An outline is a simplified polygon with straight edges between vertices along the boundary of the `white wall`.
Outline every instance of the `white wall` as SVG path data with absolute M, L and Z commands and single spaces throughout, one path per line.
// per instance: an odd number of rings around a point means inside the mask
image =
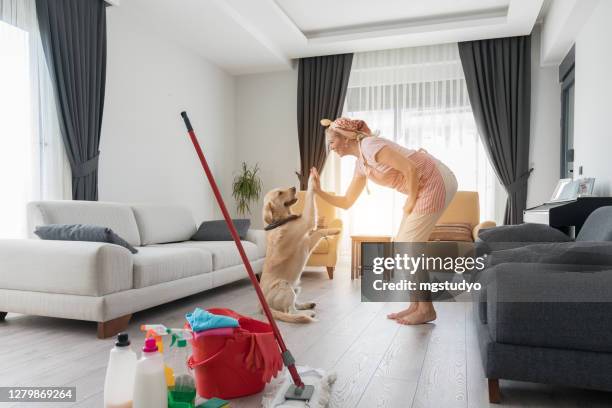
M 233 207 L 231 196 L 231 174 L 235 167 L 234 112 L 234 78 L 204 59 L 155 34 L 155 29 L 142 20 L 136 7 L 128 0 L 119 6 L 107 8 L 107 29 L 108 35 L 106 94 L 100 150 L 99 200 L 126 202 L 177 203 L 191 208 L 198 222 L 204 219 L 219 218 L 219 213 L 180 116 L 182 109 L 188 112 L 205 154 L 229 205 Z
M 245 75 L 236 78 L 236 126 L 237 154 L 235 167 L 237 171 L 243 161 L 250 165 L 259 164 L 261 177 L 264 185 L 262 197 L 269 190 L 278 187 L 299 186 L 295 172 L 299 170 L 300 163 L 297 130 L 297 70 L 261 74 Z M 259 228 L 263 225 L 261 214 L 261 199 L 252 208 L 251 218 L 253 226 Z
M 541 36 L 542 42 L 540 49 L 540 56 L 542 65 L 558 66 L 574 43 L 577 35 L 585 22 L 589 17 L 600 0 L 551 0 L 549 8 L 544 18 L 544 23 Z
M 575 167 L 576 175 L 579 166 L 583 166 L 583 177 L 595 177 L 595 193 L 601 196 L 612 195 L 612 129 L 611 125 L 612 109 L 612 49 L 609 42 L 612 37 L 612 1 L 600 1 L 576 38 L 575 73 L 575 122 L 574 127 Z
M 540 28 L 536 27 L 532 33 L 531 46 L 531 87 L 530 148 L 529 156 L 530 167 L 535 168 L 528 181 L 527 207 L 536 206 L 549 200 L 559 178 L 560 170 L 560 85 L 558 79 L 558 66 L 540 67 Z

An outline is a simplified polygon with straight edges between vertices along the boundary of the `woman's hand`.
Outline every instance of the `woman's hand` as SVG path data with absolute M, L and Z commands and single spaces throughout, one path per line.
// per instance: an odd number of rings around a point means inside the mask
M 416 202 L 416 200 L 410 197 L 406 200 L 404 207 L 403 208 L 403 209 L 406 215 L 410 215 L 412 212 L 415 206 Z
M 320 181 L 320 177 L 318 172 L 316 168 L 313 166 L 310 170 L 310 176 L 312 179 L 314 192 L 317 193 L 321 192 Z

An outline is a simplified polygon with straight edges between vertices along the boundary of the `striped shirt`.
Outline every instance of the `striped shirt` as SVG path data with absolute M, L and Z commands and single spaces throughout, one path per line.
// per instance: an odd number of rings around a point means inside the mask
M 415 166 L 418 180 L 418 191 L 413 214 L 431 214 L 444 209 L 446 194 L 444 182 L 441 174 L 437 167 L 437 159 L 423 149 L 417 151 L 409 149 L 387 139 L 379 137 L 367 137 L 361 140 L 362 157 L 358 158 L 355 168 L 355 175 L 365 176 L 377 184 L 394 189 L 403 194 L 408 194 L 408 186 L 403 173 L 388 165 L 376 162 L 375 156 L 383 147 L 387 147 L 400 153 Z

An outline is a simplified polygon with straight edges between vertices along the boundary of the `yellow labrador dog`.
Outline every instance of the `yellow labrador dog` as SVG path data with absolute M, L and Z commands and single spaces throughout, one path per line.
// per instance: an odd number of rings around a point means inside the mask
M 299 283 L 301 275 L 310 254 L 320 240 L 325 236 L 338 234 L 340 229 L 316 229 L 316 209 L 311 177 L 305 197 L 304 209 L 301 215 L 291 214 L 290 207 L 297 202 L 295 187 L 287 189 L 275 189 L 267 193 L 264 198 L 263 219 L 266 224 L 267 238 L 267 251 L 260 283 L 274 318 L 282 321 L 296 323 L 308 323 L 314 321 L 315 313 L 312 309 L 316 306 L 314 302 L 297 303 L 297 296 L 300 292 Z

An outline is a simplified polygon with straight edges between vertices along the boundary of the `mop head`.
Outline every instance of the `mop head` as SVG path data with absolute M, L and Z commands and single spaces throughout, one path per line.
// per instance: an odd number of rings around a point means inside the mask
M 314 386 L 314 392 L 312 397 L 309 401 L 285 400 L 285 394 L 292 383 L 291 378 L 286 368 L 283 370 L 282 374 L 268 384 L 264 392 L 262 399 L 262 407 L 267 408 L 290 408 L 299 407 L 322 408 L 327 407 L 331 396 L 331 388 L 336 379 L 336 373 L 325 373 L 325 371 L 320 369 L 315 369 L 305 366 L 296 366 L 298 372 L 304 384 Z

